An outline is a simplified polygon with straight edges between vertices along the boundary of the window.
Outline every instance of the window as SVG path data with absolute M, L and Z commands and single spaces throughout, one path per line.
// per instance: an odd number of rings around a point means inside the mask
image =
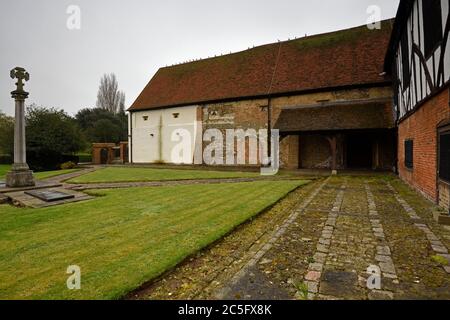
M 405 140 L 405 167 L 411 169 L 413 168 L 413 140 Z
M 428 0 L 422 1 L 423 13 L 423 23 L 424 35 L 425 55 L 427 59 L 434 51 L 438 45 L 442 40 L 443 36 L 442 25 L 442 21 L 441 0 Z
M 402 79 L 403 90 L 405 90 L 409 87 L 411 78 L 410 75 L 410 67 L 409 63 L 410 57 L 410 53 L 408 41 L 408 36 L 407 32 L 404 32 L 401 41 L 401 51 L 402 71 L 403 69 L 402 76 L 403 74 Z
M 450 131 L 448 131 L 440 133 L 439 138 L 439 178 L 446 181 L 446 182 L 450 182 Z
M 143 120 L 146 121 L 147 121 L 149 117 L 147 116 L 143 116 Z
M 180 113 L 179 115 L 179 113 L 174 113 L 172 114 L 174 118 L 179 118 Z

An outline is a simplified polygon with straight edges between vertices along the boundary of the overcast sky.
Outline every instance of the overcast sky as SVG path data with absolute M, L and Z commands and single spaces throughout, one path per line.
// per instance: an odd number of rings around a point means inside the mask
M 80 108 L 95 106 L 100 77 L 105 73 L 116 73 L 120 89 L 126 93 L 126 106 L 130 105 L 154 74 L 160 67 L 196 58 L 204 58 L 218 54 L 240 51 L 252 46 L 264 44 L 301 36 L 326 32 L 365 24 L 369 16 L 366 9 L 372 5 L 380 6 L 382 19 L 394 17 L 398 6 L 399 0 L 182 0 L 68 0 L 2 0 L 0 4 L 0 110 L 12 115 L 14 103 L 9 94 L 14 88 L 14 82 L 9 76 L 9 71 L 16 66 L 23 66 L 29 71 L 31 79 L 24 88 L 31 93 L 27 102 L 44 106 L 61 108 L 74 115 Z M 68 18 L 71 26 L 76 26 L 76 20 L 67 11 L 70 5 L 77 5 L 81 12 L 80 29 L 70 30 L 67 26 Z

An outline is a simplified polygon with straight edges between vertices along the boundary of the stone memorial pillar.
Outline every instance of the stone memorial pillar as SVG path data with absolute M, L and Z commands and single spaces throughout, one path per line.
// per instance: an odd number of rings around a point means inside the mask
M 15 100 L 15 120 L 14 143 L 14 163 L 12 167 L 12 171 L 7 174 L 6 179 L 6 187 L 26 187 L 35 185 L 33 174 L 26 162 L 26 148 L 25 125 L 25 100 L 28 96 L 28 93 L 24 91 L 24 81 L 29 81 L 29 74 L 23 68 L 17 67 L 11 71 L 10 75 L 12 79 L 17 79 L 16 85 L 17 89 L 10 93 Z

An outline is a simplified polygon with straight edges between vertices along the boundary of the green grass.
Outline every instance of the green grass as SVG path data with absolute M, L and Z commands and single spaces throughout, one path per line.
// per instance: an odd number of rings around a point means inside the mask
M 223 171 L 188 170 L 176 169 L 133 168 L 121 167 L 109 167 L 95 171 L 68 181 L 70 183 L 94 183 L 117 182 L 151 181 L 183 180 L 196 179 L 229 178 L 240 178 L 257 177 L 261 175 L 256 172 L 245 172 Z
M 173 267 L 190 255 L 219 239 L 234 228 L 276 202 L 305 181 L 260 181 L 254 182 L 206 185 L 196 185 L 136 188 L 94 191 L 100 197 L 87 201 L 40 209 L 22 209 L 6 205 L 0 205 L 0 299 L 114 299 L 122 296 Z M 66 286 L 67 275 L 66 270 L 69 265 L 78 265 L 81 269 L 81 290 L 68 290 Z
M 57 176 L 74 172 L 80 170 L 78 169 L 67 169 L 65 170 L 59 170 L 42 172 L 38 172 L 34 173 L 34 177 L 41 180 Z M 11 170 L 11 165 L 0 165 L 0 179 L 5 179 L 6 173 Z
M 4 179 L 8 171 L 10 171 L 11 165 L 0 164 L 0 179 Z
M 35 178 L 40 180 L 49 178 L 78 171 L 80 170 L 78 169 L 66 169 L 64 170 L 59 170 L 43 172 L 38 172 L 34 173 Z
M 75 154 L 79 157 L 79 162 L 82 163 L 91 163 L 92 161 L 92 157 L 91 153 L 79 153 Z

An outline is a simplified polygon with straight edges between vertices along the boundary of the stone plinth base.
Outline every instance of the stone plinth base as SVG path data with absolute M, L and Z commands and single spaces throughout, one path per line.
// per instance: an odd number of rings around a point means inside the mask
M 6 180 L 6 187 L 12 188 L 34 186 L 35 184 L 34 178 L 33 175 L 33 171 L 29 170 L 24 170 L 16 171 L 18 170 L 14 170 L 12 171 L 7 173 Z

